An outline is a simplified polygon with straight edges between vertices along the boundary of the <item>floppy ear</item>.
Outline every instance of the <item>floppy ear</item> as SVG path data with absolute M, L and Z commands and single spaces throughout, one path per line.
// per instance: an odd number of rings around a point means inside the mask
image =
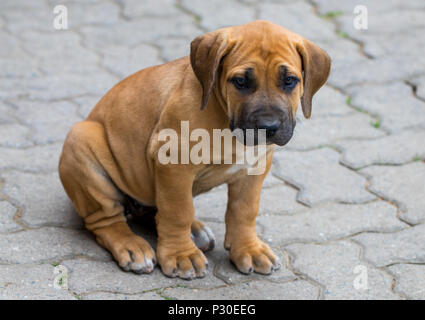
M 304 75 L 304 90 L 303 95 L 301 98 L 301 102 L 303 113 L 306 119 L 311 117 L 312 97 L 325 83 L 328 78 L 330 72 L 331 60 L 327 53 L 312 42 L 306 39 L 302 39 L 302 41 L 296 45 L 298 53 L 301 55 Z
M 202 85 L 203 91 L 201 106 L 201 110 L 205 108 L 207 104 L 217 77 L 217 73 L 221 60 L 230 49 L 227 42 L 227 35 L 222 29 L 217 31 L 208 33 L 194 39 L 191 43 L 190 59 L 192 68 L 197 78 Z

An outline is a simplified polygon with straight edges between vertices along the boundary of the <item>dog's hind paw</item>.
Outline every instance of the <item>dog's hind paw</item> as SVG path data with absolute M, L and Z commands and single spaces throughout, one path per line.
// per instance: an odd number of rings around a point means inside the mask
M 196 246 L 204 252 L 211 250 L 215 247 L 215 236 L 212 231 L 209 227 L 204 225 L 201 221 L 197 220 L 196 220 L 192 223 L 191 230 L 191 237 L 194 242 Z

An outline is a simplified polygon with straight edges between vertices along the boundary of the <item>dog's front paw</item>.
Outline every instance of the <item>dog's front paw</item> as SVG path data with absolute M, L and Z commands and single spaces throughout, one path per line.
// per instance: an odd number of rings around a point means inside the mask
M 107 241 L 108 238 L 97 236 L 97 242 L 110 251 L 120 267 L 125 271 L 131 271 L 138 274 L 151 273 L 155 266 L 156 262 L 155 253 L 151 246 L 142 238 L 134 234 L 129 234 L 121 236 L 114 241 Z
M 202 251 L 197 248 L 192 242 L 186 249 L 178 248 L 165 244 L 158 243 L 157 253 L 158 261 L 162 271 L 167 277 L 177 277 L 188 280 L 196 278 L 201 278 L 205 276 L 207 272 L 208 262 Z
M 231 260 L 239 271 L 245 274 L 249 274 L 255 271 L 256 272 L 262 274 L 271 274 L 274 270 L 278 270 L 280 267 L 280 263 L 278 259 L 274 254 L 267 244 L 257 238 L 253 240 L 238 244 L 232 244 L 230 247 L 230 258 Z

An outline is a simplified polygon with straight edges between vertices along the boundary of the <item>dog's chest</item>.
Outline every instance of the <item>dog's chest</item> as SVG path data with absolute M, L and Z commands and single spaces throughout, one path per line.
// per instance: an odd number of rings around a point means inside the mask
M 253 173 L 252 169 L 256 167 L 260 169 L 257 173 L 261 171 L 261 166 L 266 166 L 266 160 L 265 162 L 267 152 L 273 149 L 272 145 L 258 151 L 256 151 L 255 156 L 251 155 L 247 156 L 244 151 L 244 155 L 239 155 L 239 157 L 243 156 L 243 159 L 248 160 L 243 163 L 239 163 L 215 165 L 209 165 L 200 172 L 196 178 L 193 185 L 193 195 L 195 196 L 208 191 L 215 187 L 225 183 L 228 183 L 248 174 Z

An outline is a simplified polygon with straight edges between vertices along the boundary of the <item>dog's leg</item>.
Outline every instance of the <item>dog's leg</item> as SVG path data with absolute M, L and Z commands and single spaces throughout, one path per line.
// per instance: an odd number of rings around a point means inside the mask
M 104 167 L 105 163 L 112 164 L 113 160 L 106 142 L 103 127 L 99 123 L 83 121 L 75 125 L 68 135 L 62 153 L 59 168 L 60 177 L 67 193 L 73 202 L 78 213 L 84 219 L 86 227 L 94 233 L 99 244 L 109 250 L 121 268 L 127 271 L 132 271 L 136 273 L 148 273 L 152 271 L 156 262 L 154 252 L 150 245 L 142 238 L 134 234 L 127 225 L 122 204 L 124 196 L 116 187 Z
M 158 261 L 164 274 L 171 277 L 179 277 L 185 279 L 191 279 L 197 277 L 202 277 L 206 275 L 207 260 L 202 252 L 195 244 L 191 238 L 191 227 L 194 220 L 194 211 L 192 193 L 192 188 L 194 176 L 189 169 L 179 165 L 162 165 L 157 163 L 155 171 L 156 201 L 158 212 L 156 216 L 158 238 L 157 253 Z
M 226 224 L 225 248 L 230 250 L 230 258 L 240 272 L 248 274 L 254 271 L 263 274 L 269 274 L 274 270 L 280 267 L 278 260 L 268 245 L 259 239 L 255 229 L 257 216 L 259 208 L 260 195 L 263 182 L 271 166 L 272 160 L 272 152 L 267 153 L 267 167 L 264 175 L 247 175 L 240 178 L 228 185 L 228 202 L 225 220 Z

